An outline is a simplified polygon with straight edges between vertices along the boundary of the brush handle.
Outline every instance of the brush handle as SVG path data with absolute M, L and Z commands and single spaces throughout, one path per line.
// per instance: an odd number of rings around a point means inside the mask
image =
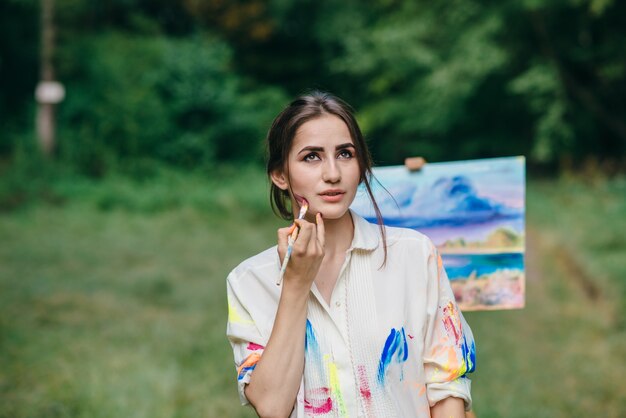
M 278 280 L 277 279 L 276 285 L 280 285 L 282 282 L 287 266 L 289 260 L 292 252 L 293 250 L 293 246 L 295 241 L 293 237 L 294 234 L 293 234 L 289 236 L 288 241 L 288 246 L 286 254 L 282 264 Z
M 298 234 L 298 227 L 294 223 L 294 228 L 293 232 L 289 235 L 288 240 L 288 246 L 286 254 L 282 264 L 280 272 L 279 277 L 276 283 L 277 286 L 281 284 L 283 279 L 284 274 L 286 270 L 289 259 L 293 250 L 293 246 L 296 238 Z M 304 199 L 304 204 L 301 206 L 299 214 L 298 219 L 303 219 L 308 209 L 308 202 Z

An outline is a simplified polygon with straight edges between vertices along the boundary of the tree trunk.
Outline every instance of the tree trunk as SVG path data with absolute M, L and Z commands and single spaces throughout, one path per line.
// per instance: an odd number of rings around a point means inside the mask
M 54 75 L 53 58 L 54 50 L 54 26 L 53 22 L 54 10 L 54 0 L 41 0 L 41 71 L 41 81 L 54 81 Z M 55 145 L 55 113 L 54 104 L 39 101 L 38 106 L 36 120 L 36 129 L 39 142 L 40 151 L 47 157 L 51 157 L 54 151 Z

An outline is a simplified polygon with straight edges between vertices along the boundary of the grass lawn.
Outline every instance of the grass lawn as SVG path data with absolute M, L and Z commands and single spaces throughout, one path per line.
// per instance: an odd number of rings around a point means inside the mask
M 224 334 L 226 317 L 225 277 L 239 261 L 273 244 L 279 222 L 269 212 L 263 175 L 252 171 L 229 180 L 204 182 L 195 177 L 172 177 L 155 183 L 131 184 L 118 179 L 98 184 L 72 182 L 56 185 L 57 205 L 41 204 L 0 214 L 0 418 L 42 417 L 254 417 L 238 403 L 232 355 Z M 626 416 L 626 390 L 620 382 L 626 371 L 626 265 L 626 181 L 618 180 L 588 184 L 565 180 L 530 183 L 528 194 L 527 308 L 518 311 L 466 313 L 478 343 L 478 369 L 473 378 L 474 407 L 478 417 L 511 417 Z

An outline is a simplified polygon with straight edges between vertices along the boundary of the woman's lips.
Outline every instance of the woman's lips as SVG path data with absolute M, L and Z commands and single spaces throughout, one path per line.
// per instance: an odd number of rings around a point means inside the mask
M 326 202 L 333 203 L 341 201 L 345 193 L 341 191 L 327 191 L 329 192 L 324 192 L 319 194 L 320 197 Z

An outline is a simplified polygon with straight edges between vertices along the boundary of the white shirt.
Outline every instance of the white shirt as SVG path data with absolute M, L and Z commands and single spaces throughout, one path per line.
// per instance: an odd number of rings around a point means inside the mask
M 450 396 L 463 398 L 467 410 L 471 407 L 470 381 L 466 374 L 472 372 L 475 366 L 475 347 L 472 333 L 457 306 L 446 274 L 435 246 L 425 235 L 411 229 L 386 227 L 387 259 L 383 268 L 384 254 L 383 241 L 378 227 L 351 211 L 355 227 L 353 239 L 328 305 L 314 284 L 309 295 L 306 329 L 305 364 L 302 382 L 291 417 L 430 417 L 429 408 L 439 401 Z M 280 269 L 280 260 L 275 246 L 239 264 L 227 277 L 227 291 L 229 310 L 227 335 L 233 348 L 238 377 L 239 396 L 243 404 L 247 404 L 244 389 L 270 337 L 281 291 L 276 282 Z

